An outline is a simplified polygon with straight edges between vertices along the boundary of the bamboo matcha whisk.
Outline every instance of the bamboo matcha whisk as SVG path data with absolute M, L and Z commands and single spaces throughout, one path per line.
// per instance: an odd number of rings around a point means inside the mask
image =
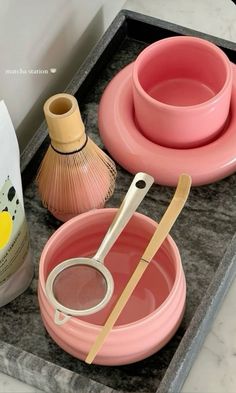
M 48 127 L 51 144 L 48 149 L 39 169 L 36 180 L 43 205 L 57 218 L 62 221 L 65 221 L 80 213 L 96 208 L 103 207 L 105 202 L 109 199 L 114 190 L 116 174 L 116 168 L 114 162 L 86 135 L 77 100 L 71 95 L 64 93 L 54 95 L 47 100 L 44 106 L 44 112 Z

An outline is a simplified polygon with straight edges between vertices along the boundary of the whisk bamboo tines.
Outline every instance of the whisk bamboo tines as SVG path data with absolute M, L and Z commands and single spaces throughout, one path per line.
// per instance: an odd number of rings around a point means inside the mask
M 83 212 L 96 208 L 103 207 L 114 191 L 116 175 L 116 168 L 114 162 L 86 135 L 77 100 L 71 95 L 64 93 L 54 95 L 47 100 L 44 106 L 45 117 L 48 125 L 49 135 L 51 139 L 51 144 L 47 151 L 39 169 L 36 180 L 43 205 L 57 218 L 63 222 Z

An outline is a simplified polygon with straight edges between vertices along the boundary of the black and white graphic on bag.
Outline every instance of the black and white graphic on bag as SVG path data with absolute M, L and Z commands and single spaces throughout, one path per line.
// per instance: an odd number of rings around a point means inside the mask
M 22 264 L 28 251 L 29 245 L 28 232 L 23 209 L 20 202 L 15 189 L 9 177 L 8 177 L 0 189 L 0 284 L 7 280 Z

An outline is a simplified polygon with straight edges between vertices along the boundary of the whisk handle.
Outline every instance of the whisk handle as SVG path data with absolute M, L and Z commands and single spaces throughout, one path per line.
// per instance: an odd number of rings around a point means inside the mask
M 154 181 L 153 177 L 145 173 L 139 172 L 135 176 L 125 197 L 120 207 L 117 212 L 113 221 L 107 232 L 105 237 L 102 242 L 94 258 L 96 260 L 102 263 L 104 262 L 104 259 L 126 225 L 147 193 Z

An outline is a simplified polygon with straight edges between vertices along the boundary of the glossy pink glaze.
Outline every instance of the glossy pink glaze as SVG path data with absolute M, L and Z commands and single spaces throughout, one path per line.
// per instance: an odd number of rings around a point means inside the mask
M 60 347 L 74 356 L 84 360 L 90 348 L 107 317 L 113 305 L 138 262 L 156 227 L 156 222 L 145 216 L 136 212 L 106 258 L 106 265 L 112 273 L 115 283 L 114 295 L 110 303 L 101 311 L 93 315 L 81 318 L 72 318 L 64 325 L 58 326 L 53 322 L 54 310 L 47 298 L 45 291 L 45 281 L 52 268 L 66 258 L 93 255 L 104 235 L 114 216 L 116 209 L 99 209 L 76 217 L 61 226 L 48 241 L 42 253 L 40 261 L 38 294 L 42 318 L 48 332 Z M 96 364 L 111 365 L 118 365 L 131 363 L 142 359 L 154 353 L 163 347 L 170 339 L 176 331 L 182 319 L 184 311 L 186 294 L 186 287 L 185 278 L 178 249 L 169 235 L 166 240 L 146 271 L 134 292 L 95 360 Z
M 190 148 L 200 146 L 210 142 L 220 134 L 228 116 L 232 86 L 232 71 L 230 63 L 224 52 L 215 45 L 205 40 L 195 37 L 176 36 L 157 41 L 143 50 L 135 60 L 132 75 L 133 96 L 136 122 L 144 135 L 150 140 L 163 146 L 177 148 Z
M 114 77 L 105 90 L 99 105 L 99 131 L 104 144 L 114 159 L 124 168 L 132 173 L 136 173 L 141 170 L 148 173 L 154 177 L 156 183 L 164 185 L 176 186 L 180 174 L 186 172 L 190 174 L 192 178 L 192 185 L 197 186 L 212 183 L 225 177 L 235 172 L 236 166 L 236 66 L 231 63 L 234 75 L 230 114 L 225 129 L 214 141 L 201 147 L 189 149 L 177 149 L 164 147 L 152 142 L 143 135 L 137 126 L 134 118 L 134 114 L 132 90 L 132 70 L 133 64 L 128 65 Z

